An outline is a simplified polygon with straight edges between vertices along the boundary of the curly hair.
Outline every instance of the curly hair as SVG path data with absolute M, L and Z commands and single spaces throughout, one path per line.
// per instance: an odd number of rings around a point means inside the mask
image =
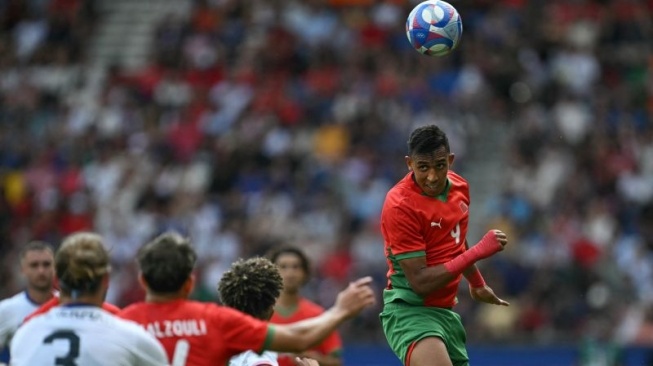
M 225 272 L 218 285 L 218 293 L 223 304 L 253 316 L 260 319 L 267 320 L 270 316 L 274 305 L 278 297 L 283 286 L 282 279 L 279 273 L 277 266 L 267 259 L 262 257 L 256 257 L 245 260 L 240 259 L 232 264 L 231 268 Z

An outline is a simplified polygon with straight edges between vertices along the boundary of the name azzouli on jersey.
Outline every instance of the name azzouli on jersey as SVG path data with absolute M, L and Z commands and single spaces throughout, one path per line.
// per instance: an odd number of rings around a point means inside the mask
M 148 324 L 144 327 L 148 332 L 158 338 L 176 337 L 202 336 L 207 334 L 207 326 L 205 320 L 201 319 L 186 319 L 184 320 L 177 320 L 169 321 L 171 320 L 156 321 Z

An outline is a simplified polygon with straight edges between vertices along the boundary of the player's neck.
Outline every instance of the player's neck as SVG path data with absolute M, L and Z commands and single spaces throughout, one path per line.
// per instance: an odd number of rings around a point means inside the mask
M 297 306 L 301 297 L 299 292 L 282 292 L 277 300 L 275 307 L 289 309 Z
M 53 291 L 52 289 L 48 289 L 47 291 L 40 290 L 33 288 L 27 288 L 26 292 L 29 299 L 33 302 L 40 305 L 46 302 L 51 299 L 54 295 L 53 296 Z
M 184 294 L 180 293 L 160 294 L 148 292 L 146 295 L 145 300 L 146 302 L 157 303 L 162 303 L 185 299 L 188 297 Z
M 60 305 L 82 304 L 91 306 L 95 306 L 102 307 L 103 300 L 100 296 L 92 295 L 83 295 L 73 298 L 62 294 L 60 297 Z

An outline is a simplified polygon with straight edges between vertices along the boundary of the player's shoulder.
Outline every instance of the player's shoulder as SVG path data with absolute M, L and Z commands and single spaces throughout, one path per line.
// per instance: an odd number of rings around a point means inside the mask
M 212 302 L 203 302 L 191 300 L 186 300 L 180 310 L 182 312 L 188 316 L 200 318 L 207 320 L 218 318 L 224 314 L 224 309 L 228 309 L 225 307 Z
M 50 312 L 43 312 L 45 313 L 36 314 L 27 321 L 22 322 L 16 330 L 14 338 L 18 337 L 22 333 L 29 334 L 33 332 L 48 328 L 52 318 Z
M 451 170 L 449 170 L 447 176 L 453 187 L 454 186 L 455 187 L 468 188 L 469 185 L 466 179 L 457 173 Z
M 18 307 L 22 307 L 22 306 L 31 304 L 29 300 L 25 291 L 22 291 L 12 296 L 7 298 L 0 301 L 0 310 L 9 310 Z
M 106 302 L 105 301 L 102 305 L 102 309 L 110 313 L 115 315 L 119 313 L 121 310 L 119 307 L 113 304 Z
M 107 336 L 118 338 L 133 340 L 138 339 L 145 338 L 149 339 L 151 337 L 147 331 L 138 323 L 130 319 L 120 317 L 102 309 L 98 309 L 98 311 L 104 319 L 104 323 L 108 325 L 107 330 L 111 329 L 107 334 Z
M 147 303 L 143 302 L 137 302 L 129 305 L 119 311 L 116 315 L 117 316 L 122 319 L 127 319 L 133 321 L 139 321 L 141 318 L 146 316 L 148 312 Z
M 120 315 L 127 314 L 131 314 L 140 312 L 148 308 L 148 303 L 144 302 L 136 302 L 131 304 L 130 304 L 123 308 L 119 313 Z
M 215 312 L 218 305 L 213 303 L 195 301 L 191 300 L 180 299 L 178 300 L 162 303 L 139 302 L 130 305 L 121 310 L 118 314 L 119 317 L 132 320 L 138 320 L 142 317 L 147 317 L 154 310 L 176 317 L 193 316 L 201 316 L 211 312 Z
M 410 205 L 414 197 L 417 192 L 414 181 L 412 179 L 412 172 L 403 177 L 399 182 L 398 182 L 387 192 L 384 205 L 387 208 L 397 207 L 405 204 Z
M 104 311 L 104 315 L 107 319 L 113 323 L 113 324 L 119 331 L 129 333 L 135 332 L 136 333 L 142 333 L 146 332 L 141 325 L 133 321 L 119 317 L 103 310 Z
M 389 196 L 399 195 L 403 195 L 410 191 L 414 183 L 412 179 L 412 173 L 408 173 L 392 187 L 390 189 L 387 194 Z

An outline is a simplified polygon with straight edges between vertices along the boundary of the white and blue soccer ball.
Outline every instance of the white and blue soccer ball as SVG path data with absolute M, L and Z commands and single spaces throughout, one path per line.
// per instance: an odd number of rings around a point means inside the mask
M 407 37 L 411 45 L 420 53 L 430 56 L 443 56 L 449 53 L 456 48 L 460 41 L 462 34 L 462 20 L 457 10 L 450 4 L 444 1 L 436 0 L 427 0 L 416 5 L 409 15 L 406 22 L 406 31 Z

